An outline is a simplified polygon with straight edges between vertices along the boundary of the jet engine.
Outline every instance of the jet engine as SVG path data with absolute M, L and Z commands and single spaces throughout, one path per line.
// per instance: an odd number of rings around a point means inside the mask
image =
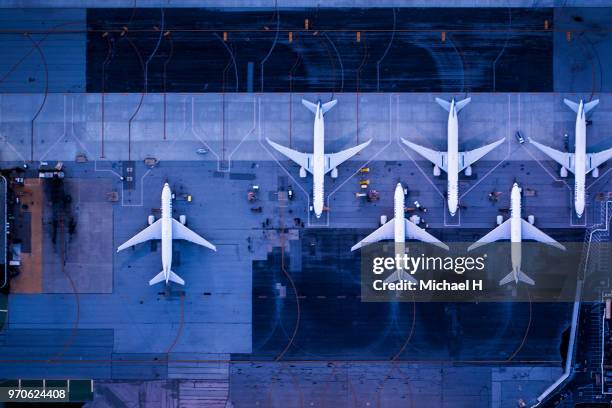
M 596 178 L 599 177 L 599 171 L 598 167 L 595 167 L 592 171 L 592 177 Z
M 529 215 L 527 219 L 528 219 L 528 222 L 532 225 L 534 225 L 535 221 L 535 216 L 533 215 Z
M 307 176 L 306 169 L 304 167 L 300 167 L 299 174 L 300 178 L 305 178 Z
M 568 170 L 564 167 L 562 166 L 560 170 L 560 177 L 565 178 L 568 176 Z
M 465 176 L 469 176 L 468 177 L 472 176 L 472 168 L 471 166 L 467 166 L 464 171 Z
M 437 177 L 440 176 L 441 172 L 440 168 L 436 165 L 434 165 L 433 170 L 433 175 Z
M 154 215 L 149 215 L 148 218 L 148 225 L 152 225 L 155 221 L 155 219 Z
M 179 218 L 180 223 L 184 225 L 186 225 L 186 215 L 180 215 Z
M 331 174 L 330 174 L 333 179 L 336 179 L 338 176 L 338 171 L 337 167 L 335 167 L 331 170 Z

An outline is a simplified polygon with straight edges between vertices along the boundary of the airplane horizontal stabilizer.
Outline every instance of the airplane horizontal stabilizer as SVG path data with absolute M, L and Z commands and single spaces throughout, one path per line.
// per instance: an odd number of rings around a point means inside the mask
M 518 271 L 518 277 L 519 281 L 521 281 L 530 285 L 534 285 L 535 284 L 534 280 L 533 280 L 524 273 L 522 271 Z
M 576 113 L 578 113 L 579 104 L 570 100 L 566 98 L 564 98 L 564 103 L 571 109 Z
M 450 103 L 447 101 L 443 99 L 439 98 L 436 97 L 435 99 L 438 104 L 447 111 L 450 111 Z
M 175 273 L 173 271 L 169 271 L 169 280 L 181 285 L 184 285 L 185 283 L 183 279 L 181 278 Z
M 153 278 L 149 281 L 149 285 L 154 285 L 163 281 L 165 281 L 165 276 L 164 271 L 161 271 Z
M 502 286 L 514 281 L 515 280 L 514 276 L 514 272 L 511 272 L 504 277 L 504 278 L 499 281 L 499 286 Z
M 460 101 L 455 102 L 455 107 L 457 114 L 463 108 L 471 101 L 471 100 L 470 96 Z M 445 100 L 440 98 L 436 98 L 436 102 L 443 108 L 447 111 L 451 111 L 450 110 L 451 103 Z
M 316 114 L 317 110 L 317 104 L 311 102 L 305 99 L 302 99 L 302 102 L 303 106 L 304 106 L 314 114 Z
M 315 115 L 317 112 L 317 108 L 318 104 L 316 104 L 305 99 L 302 99 L 302 104 Z M 324 114 L 330 110 L 337 104 L 337 100 L 333 100 L 322 104 L 321 109 L 322 113 Z
M 415 283 L 419 282 L 418 281 L 418 280 L 408 273 L 402 269 L 399 269 L 394 272 L 388 277 L 386 278 L 384 282 L 387 283 L 398 282 L 396 281 L 404 280 Z
M 596 100 L 590 101 L 592 102 L 585 103 L 583 108 L 585 113 L 587 113 L 598 105 L 599 101 L 597 98 Z M 564 103 L 571 109 L 576 113 L 578 113 L 579 105 L 579 104 L 570 100 L 566 98 L 564 98 Z
M 587 113 L 598 105 L 599 101 L 598 99 L 592 101 L 587 103 L 584 105 L 584 109 L 585 113 Z
M 321 110 L 322 108 L 322 113 L 324 114 L 328 112 L 330 110 L 337 104 L 337 100 L 333 100 L 323 104 Z
M 456 109 L 457 113 L 468 104 L 471 100 L 471 98 L 469 97 L 457 102 L 456 103 Z

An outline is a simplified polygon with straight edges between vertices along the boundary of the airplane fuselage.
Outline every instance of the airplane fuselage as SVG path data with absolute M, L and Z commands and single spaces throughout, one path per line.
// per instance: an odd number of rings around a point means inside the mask
M 447 177 L 448 181 L 447 190 L 447 201 L 449 213 L 454 216 L 458 207 L 458 178 L 459 168 L 458 129 L 457 109 L 453 98 L 449 111 L 447 135 Z
M 315 114 L 313 140 L 313 207 L 316 218 L 320 218 L 323 210 L 323 206 L 325 166 L 325 140 L 324 117 L 320 101 L 317 105 L 317 110 Z
M 394 240 L 396 244 L 396 249 L 398 244 L 403 245 L 405 244 L 405 225 L 404 216 L 405 218 L 404 209 L 404 194 L 402 186 L 398 183 L 395 189 L 394 196 Z
M 586 164 L 586 115 L 584 111 L 584 105 L 582 99 L 579 105 L 576 122 L 575 135 L 574 174 L 575 178 L 575 185 L 574 200 L 575 210 L 578 217 L 581 217 L 584 211 L 585 205 L 585 196 Z
M 522 255 L 522 251 L 521 247 L 522 237 L 521 206 L 521 190 L 517 183 L 514 183 L 511 193 L 511 213 L 510 230 L 511 254 L 512 270 L 515 282 L 518 282 L 518 273 L 521 269 Z
M 161 241 L 162 263 L 162 267 L 166 282 L 168 282 L 172 261 L 172 243 L 173 239 L 172 232 L 172 201 L 170 186 L 166 183 L 163 188 L 161 199 Z

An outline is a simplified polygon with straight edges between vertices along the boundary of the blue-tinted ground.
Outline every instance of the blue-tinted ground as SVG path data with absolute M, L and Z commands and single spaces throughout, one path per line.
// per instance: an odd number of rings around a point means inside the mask
M 90 9 L 87 13 L 87 92 L 140 92 L 145 88 L 150 92 L 390 92 L 484 92 L 499 91 L 548 92 L 553 88 L 553 32 L 543 28 L 546 20 L 552 25 L 553 9 L 499 8 L 461 9 L 446 8 L 300 9 L 221 10 L 215 9 Z
M 567 303 L 516 302 L 510 303 L 415 303 L 409 302 L 367 303 L 361 302 L 360 256 L 345 250 L 355 243 L 360 231 L 342 230 L 305 230 L 300 241 L 293 241 L 282 259 L 278 248 L 264 261 L 255 261 L 253 271 L 253 352 L 248 358 L 254 359 L 283 357 L 300 360 L 377 360 L 458 361 L 503 362 L 509 359 L 546 362 L 560 361 L 561 333 L 567 329 L 571 306 Z M 561 240 L 578 241 L 582 239 L 582 231 L 569 231 L 556 234 Z M 286 287 L 286 297 L 282 297 L 276 284 Z M 292 336 L 297 324 L 297 335 Z M 290 282 L 284 271 L 291 275 Z M 453 235 L 447 228 L 446 235 Z

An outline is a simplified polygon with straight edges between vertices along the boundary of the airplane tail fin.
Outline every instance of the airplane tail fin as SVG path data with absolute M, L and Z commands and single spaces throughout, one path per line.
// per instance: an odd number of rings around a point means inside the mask
M 149 285 L 154 285 L 161 282 L 165 280 L 165 275 L 163 270 L 160 272 L 153 278 L 149 281 Z
M 417 283 L 417 279 L 413 277 L 413 276 L 402 269 L 399 269 L 394 272 L 388 277 L 386 278 L 384 282 L 387 283 L 396 282 L 402 280 L 406 280 L 410 282 Z
M 302 99 L 302 104 L 314 114 L 316 114 L 317 110 L 317 104 L 311 102 L 305 99 Z M 337 100 L 333 100 L 322 104 L 321 109 L 323 114 L 324 114 L 330 110 L 337 104 Z
M 571 109 L 576 113 L 578 113 L 579 104 L 572 101 L 566 98 L 564 98 L 564 103 Z M 584 105 L 584 112 L 587 113 L 598 105 L 599 101 L 598 99 L 592 101 L 585 104 Z
M 456 112 L 458 113 L 463 108 L 471 101 L 471 97 L 469 97 L 462 100 L 455 102 Z M 445 100 L 440 98 L 436 98 L 436 102 L 443 108 L 447 111 L 450 112 L 451 103 Z

